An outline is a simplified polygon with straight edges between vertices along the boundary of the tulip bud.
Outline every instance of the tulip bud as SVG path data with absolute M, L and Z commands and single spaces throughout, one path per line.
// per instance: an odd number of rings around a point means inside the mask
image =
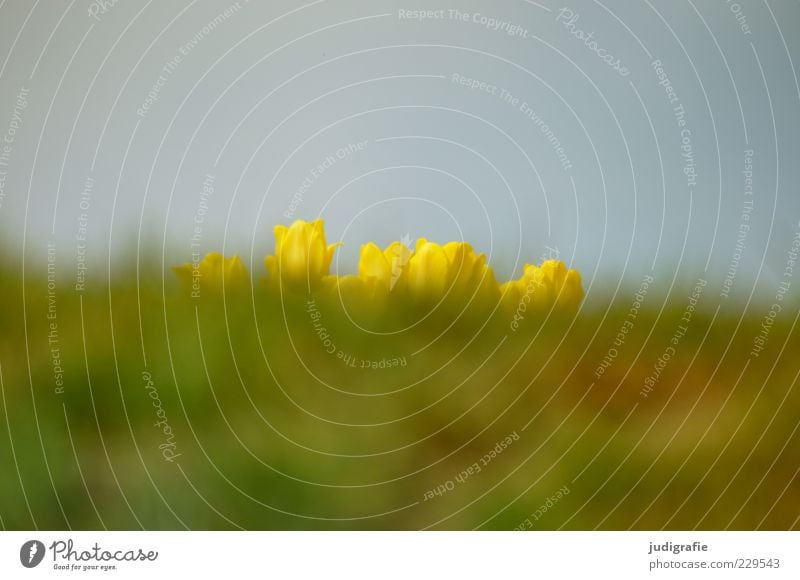
M 310 223 L 300 220 L 295 221 L 290 227 L 279 225 L 275 227 L 276 248 L 274 256 L 266 256 L 265 263 L 270 280 L 297 292 L 312 291 L 318 288 L 324 276 L 329 275 L 330 265 L 337 244 L 328 245 L 325 236 L 323 220 L 318 219 Z

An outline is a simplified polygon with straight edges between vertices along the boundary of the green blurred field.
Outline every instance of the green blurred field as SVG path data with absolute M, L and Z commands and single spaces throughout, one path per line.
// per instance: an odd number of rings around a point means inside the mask
M 681 320 L 686 293 L 678 290 L 667 309 L 648 297 L 613 362 L 599 379 L 594 375 L 629 312 L 632 293 L 623 293 L 606 308 L 597 300 L 574 316 L 527 319 L 525 328 L 511 332 L 507 315 L 463 317 L 445 331 L 452 317 L 440 312 L 408 331 L 385 337 L 358 331 L 335 309 L 322 304 L 320 316 L 343 358 L 326 352 L 302 300 L 282 304 L 261 292 L 205 301 L 190 301 L 170 275 L 143 273 L 108 287 L 93 283 L 82 295 L 58 285 L 55 320 L 49 319 L 47 280 L 29 278 L 24 288 L 18 272 L 0 271 L 0 370 L 3 376 L 0 421 L 0 517 L 4 529 L 238 529 L 513 529 L 521 526 L 536 529 L 784 529 L 797 527 L 800 508 L 798 421 L 800 397 L 795 387 L 800 363 L 794 310 L 779 315 L 760 357 L 748 357 L 766 309 L 718 305 L 712 285 L 649 397 L 639 394 Z M 172 431 L 173 461 L 165 460 L 159 445 L 166 444 L 152 391 Z M 63 372 L 63 393 L 56 390 L 52 348 L 57 346 Z M 362 362 L 404 358 L 405 366 L 360 369 Z M 380 323 L 395 330 L 409 314 L 400 307 Z M 490 456 L 497 444 L 513 433 L 512 442 Z M 47 341 L 49 335 L 56 322 L 57 343 Z

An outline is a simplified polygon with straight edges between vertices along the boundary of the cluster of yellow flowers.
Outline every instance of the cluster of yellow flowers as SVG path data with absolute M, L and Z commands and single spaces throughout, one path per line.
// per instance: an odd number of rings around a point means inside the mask
M 405 299 L 411 304 L 434 304 L 444 301 L 464 305 L 493 305 L 499 300 L 513 309 L 523 304 L 526 308 L 577 307 L 583 298 L 583 290 L 579 273 L 557 260 L 546 260 L 539 266 L 526 263 L 522 277 L 499 285 L 483 254 L 477 254 L 469 243 L 451 242 L 442 245 L 423 239 L 418 240 L 413 250 L 400 242 L 394 242 L 384 249 L 371 242 L 361 247 L 358 275 L 330 276 L 330 265 L 338 244 L 327 244 L 322 219 L 309 223 L 298 219 L 290 226 L 279 225 L 275 227 L 276 253 L 266 257 L 267 285 L 280 291 L 298 294 L 321 293 L 336 296 L 350 304 L 368 303 L 379 307 L 388 300 Z M 238 255 L 227 258 L 213 251 L 198 263 L 188 263 L 173 269 L 195 298 L 199 296 L 202 289 L 216 290 L 250 285 L 248 272 Z

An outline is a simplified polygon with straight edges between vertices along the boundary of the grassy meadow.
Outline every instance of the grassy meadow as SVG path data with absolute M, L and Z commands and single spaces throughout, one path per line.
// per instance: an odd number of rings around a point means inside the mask
M 796 529 L 800 507 L 797 374 L 800 369 L 795 312 L 788 309 L 774 319 L 761 353 L 750 354 L 769 306 L 742 307 L 720 302 L 710 282 L 687 322 L 685 315 L 692 284 L 677 289 L 666 302 L 647 295 L 632 315 L 636 288 L 584 304 L 577 313 L 527 313 L 513 330 L 508 312 L 438 309 L 425 313 L 397 303 L 376 319 L 354 305 L 344 311 L 336 302 L 281 296 L 260 287 L 191 299 L 171 272 L 131 269 L 109 285 L 93 280 L 80 293 L 63 281 L 49 287 L 44 273 L 23 277 L 15 269 L 0 270 L 0 390 L 0 522 L 5 529 L 619 529 Z

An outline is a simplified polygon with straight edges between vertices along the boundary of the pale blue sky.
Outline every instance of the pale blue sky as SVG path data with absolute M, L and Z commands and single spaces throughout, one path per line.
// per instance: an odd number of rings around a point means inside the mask
M 430 19 L 410 19 L 423 3 L 323 1 L 303 5 L 291 2 L 118 2 L 103 13 L 91 2 L 33 2 L 8 0 L 0 11 L 0 138 L 11 137 L 5 165 L 0 166 L 0 228 L 7 251 L 18 256 L 24 239 L 34 268 L 46 266 L 41 258 L 47 243 L 56 243 L 64 279 L 72 277 L 81 243 L 75 237 L 86 229 L 88 278 L 105 276 L 108 251 L 116 260 L 134 251 L 139 233 L 159 251 L 165 239 L 168 262 L 189 260 L 195 218 L 208 200 L 199 238 L 202 251 L 239 252 L 261 272 L 261 257 L 273 249 L 272 225 L 323 216 L 331 240 L 343 240 L 340 267 L 352 272 L 360 244 L 372 239 L 383 245 L 406 234 L 438 240 L 465 239 L 490 256 L 500 278 L 508 278 L 515 262 L 537 261 L 554 246 L 595 291 L 654 272 L 664 281 L 705 276 L 717 294 L 730 268 L 743 222 L 749 226 L 731 292 L 747 297 L 756 278 L 768 300 L 781 278 L 800 220 L 799 172 L 800 94 L 794 67 L 800 65 L 800 5 L 795 2 L 527 2 L 458 2 L 459 16 L 446 4 L 424 3 Z M 752 149 L 753 196 L 745 195 L 745 151 Z M 674 96 L 660 84 L 654 61 L 659 59 Z M 213 195 L 201 195 L 207 175 L 213 175 Z M 92 179 L 89 204 L 80 205 L 88 177 Z M 746 221 L 741 216 L 749 198 L 754 206 Z M 674 111 L 678 105 L 686 111 L 682 127 Z M 695 170 L 694 186 L 683 170 Z M 457 81 L 475 79 L 474 89 Z M 602 60 L 620 60 L 616 69 Z

